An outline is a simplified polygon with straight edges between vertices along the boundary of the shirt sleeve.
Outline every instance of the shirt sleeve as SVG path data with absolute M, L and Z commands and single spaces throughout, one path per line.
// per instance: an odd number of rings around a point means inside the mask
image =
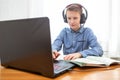
M 63 29 L 54 41 L 52 45 L 52 50 L 60 51 L 62 47 L 64 34 L 65 34 L 65 29 Z
M 86 49 L 80 52 L 82 55 L 82 57 L 93 56 L 102 56 L 103 55 L 103 51 L 101 46 L 100 45 L 97 40 L 97 38 L 94 34 L 92 30 L 89 28 L 88 28 L 84 34 L 87 40 L 87 43 L 89 47 L 89 49 Z

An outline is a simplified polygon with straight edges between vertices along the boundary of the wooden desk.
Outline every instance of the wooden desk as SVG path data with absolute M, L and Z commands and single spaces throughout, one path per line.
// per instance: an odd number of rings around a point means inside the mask
M 75 68 L 71 71 L 65 72 L 67 73 L 62 74 L 59 76 L 55 78 L 49 78 L 36 74 L 26 72 L 13 69 L 5 68 L 0 68 L 0 80 L 120 80 L 120 65 L 113 65 L 113 66 L 106 68 Z

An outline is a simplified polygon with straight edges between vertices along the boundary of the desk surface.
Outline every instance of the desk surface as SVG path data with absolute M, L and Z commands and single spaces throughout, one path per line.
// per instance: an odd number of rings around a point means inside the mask
M 75 68 L 72 70 L 60 75 L 60 76 L 57 77 L 52 79 L 53 78 L 48 78 L 40 75 L 26 72 L 13 69 L 6 68 L 2 68 L 1 66 L 0 71 L 0 80 L 120 80 L 120 65 L 113 65 L 107 68 Z

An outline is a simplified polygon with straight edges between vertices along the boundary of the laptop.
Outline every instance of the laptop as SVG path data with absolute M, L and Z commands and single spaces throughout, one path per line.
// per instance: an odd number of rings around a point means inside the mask
M 34 73 L 37 73 L 47 77 L 55 77 L 60 74 L 74 67 L 74 64 L 70 63 L 67 62 L 62 60 L 58 61 L 54 61 L 52 57 L 51 42 L 51 36 L 50 31 L 49 18 L 47 17 L 39 17 L 35 18 L 19 19 L 14 20 L 0 21 L 0 52 L 1 64 L 3 67 L 17 69 Z M 60 67 L 63 66 L 62 68 Z M 59 70 L 56 70 L 57 69 Z

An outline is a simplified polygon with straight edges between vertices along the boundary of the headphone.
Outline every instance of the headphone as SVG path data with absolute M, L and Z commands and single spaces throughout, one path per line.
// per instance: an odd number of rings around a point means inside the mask
M 67 8 L 68 8 L 73 5 L 77 6 L 81 9 L 82 9 L 81 17 L 80 24 L 84 24 L 86 22 L 88 15 L 88 13 L 85 7 L 80 4 L 74 3 L 72 4 L 70 4 L 67 6 L 66 7 L 62 12 L 63 19 L 66 24 L 67 22 L 67 17 L 65 11 L 66 13 Z M 85 12 L 86 13 L 83 13 L 83 9 Z

